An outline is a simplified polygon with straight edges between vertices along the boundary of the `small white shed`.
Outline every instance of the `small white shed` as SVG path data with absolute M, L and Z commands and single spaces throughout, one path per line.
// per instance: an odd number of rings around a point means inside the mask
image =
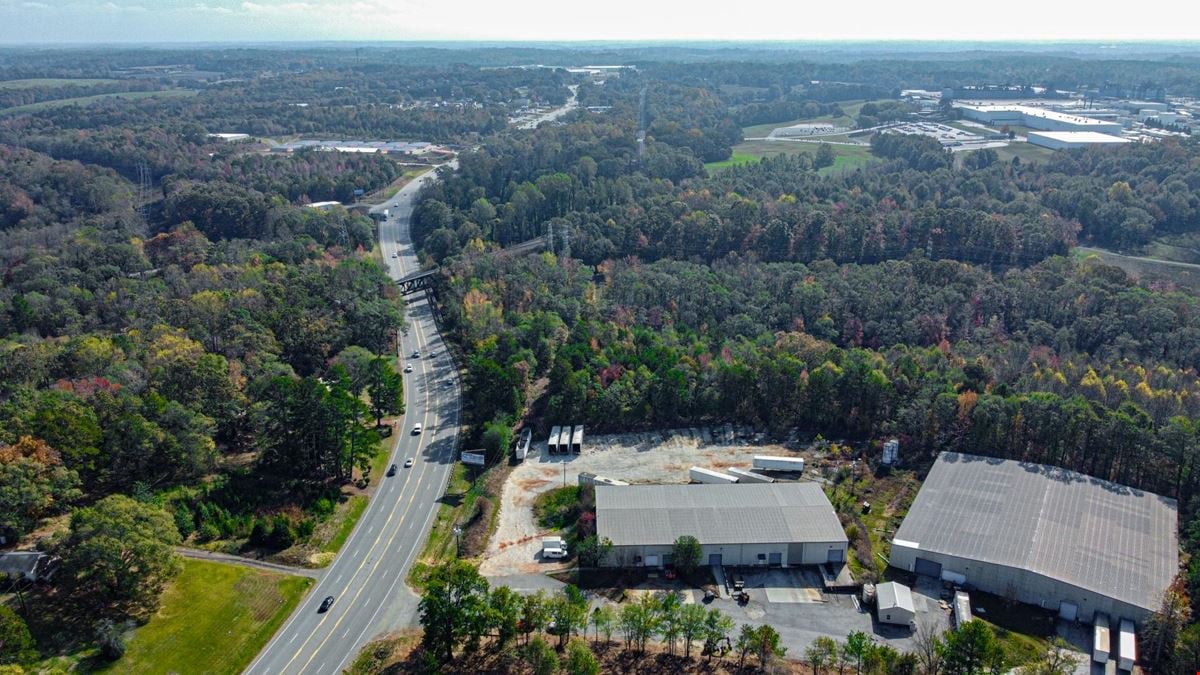
M 897 582 L 887 582 L 876 586 L 877 609 L 877 618 L 882 623 L 909 626 L 915 618 L 915 607 L 910 588 Z

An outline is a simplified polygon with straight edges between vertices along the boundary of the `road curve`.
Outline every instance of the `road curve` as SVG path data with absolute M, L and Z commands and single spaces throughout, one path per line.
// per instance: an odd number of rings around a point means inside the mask
M 399 467 L 395 477 L 383 477 L 352 534 L 313 589 L 245 672 L 254 675 L 319 674 L 341 673 L 362 646 L 380 632 L 411 623 L 418 601 L 403 581 L 424 542 L 457 455 L 457 442 L 461 404 L 457 371 L 443 343 L 426 298 L 419 294 L 409 296 L 407 310 L 408 330 L 399 343 L 402 362 L 413 366 L 413 372 L 405 375 L 406 413 L 391 441 L 393 462 Z M 375 213 L 390 212 L 379 226 L 380 246 L 389 275 L 395 280 L 419 269 L 408 228 L 417 191 L 436 176 L 432 170 L 402 188 L 393 198 L 371 210 Z M 335 598 L 330 610 L 321 614 L 317 609 L 327 595 Z M 418 435 L 410 431 L 417 422 L 425 429 Z M 411 468 L 402 468 L 406 457 L 415 460 Z

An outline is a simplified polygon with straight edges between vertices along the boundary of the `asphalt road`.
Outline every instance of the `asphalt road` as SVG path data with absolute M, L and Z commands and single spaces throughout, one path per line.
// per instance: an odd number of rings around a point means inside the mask
M 422 293 L 407 297 L 408 332 L 401 339 L 400 354 L 404 363 L 413 365 L 413 372 L 405 375 L 406 413 L 392 438 L 392 461 L 399 469 L 394 477 L 383 477 L 355 529 L 319 582 L 245 672 L 264 675 L 341 673 L 363 645 L 379 633 L 412 622 L 417 600 L 403 581 L 422 546 L 456 458 L 461 393 L 456 372 L 431 315 L 431 308 Z M 390 217 L 380 223 L 381 248 L 390 275 L 396 280 L 419 269 L 409 234 L 409 224 L 414 198 L 422 183 L 433 178 L 432 171 L 415 180 L 372 212 L 390 211 Z M 317 609 L 327 595 L 335 598 L 329 611 L 320 614 Z M 425 427 L 421 435 L 411 433 L 416 422 Z M 411 468 L 402 468 L 406 457 L 415 460 Z

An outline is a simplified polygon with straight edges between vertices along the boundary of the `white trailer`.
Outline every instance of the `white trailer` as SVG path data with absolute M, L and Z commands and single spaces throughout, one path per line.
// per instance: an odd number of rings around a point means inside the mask
M 773 483 L 776 479 L 751 471 L 738 468 L 728 468 L 727 473 L 738 478 L 738 483 Z
M 515 460 L 522 461 L 528 456 L 528 452 L 532 441 L 532 428 L 526 428 L 523 433 L 514 450 Z
M 696 483 L 719 484 L 732 484 L 738 482 L 738 478 L 729 474 L 701 467 L 694 466 L 689 469 L 689 474 L 691 481 Z
M 548 452 L 553 455 L 558 453 L 558 444 L 561 428 L 560 426 L 553 426 L 549 434 L 547 444 L 548 442 Z
M 804 468 L 804 459 L 797 457 L 769 456 L 762 455 L 757 455 L 753 457 L 753 469 L 760 470 L 803 472 Z
M 960 628 L 967 622 L 973 619 L 973 615 L 971 609 L 969 595 L 964 591 L 955 591 L 953 604 L 954 624 L 956 628 Z
M 1106 614 L 1100 613 L 1096 613 L 1094 621 L 1093 636 L 1093 648 L 1092 657 L 1097 663 L 1104 664 L 1108 662 L 1111 651 L 1110 631 L 1108 618 Z
M 1135 627 L 1133 621 L 1123 618 L 1120 623 L 1118 642 L 1119 657 L 1118 662 L 1118 668 L 1122 670 L 1131 671 L 1137 661 Z
M 575 425 L 573 429 L 570 441 L 570 451 L 574 454 L 580 454 L 582 449 L 584 429 L 583 425 Z
M 570 444 L 572 428 L 570 425 L 562 426 L 558 442 L 557 449 L 560 454 L 570 454 Z

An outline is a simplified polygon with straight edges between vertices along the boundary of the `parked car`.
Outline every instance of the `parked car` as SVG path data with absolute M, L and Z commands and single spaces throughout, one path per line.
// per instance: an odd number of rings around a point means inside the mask
M 334 601 L 334 596 L 327 596 L 322 602 L 318 610 L 319 613 L 327 612 L 332 605 Z

